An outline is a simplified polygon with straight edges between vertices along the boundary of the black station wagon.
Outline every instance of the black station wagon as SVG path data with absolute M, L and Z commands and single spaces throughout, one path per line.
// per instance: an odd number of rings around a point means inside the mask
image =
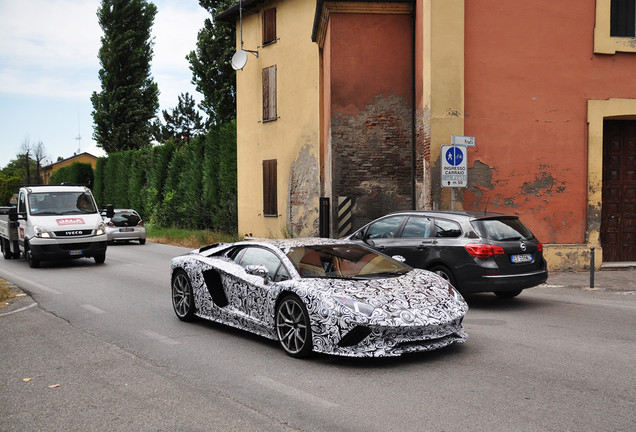
M 498 297 L 509 298 L 517 296 L 524 289 L 536 286 L 545 282 L 548 276 L 546 263 L 543 257 L 543 246 L 527 227 L 517 217 L 496 213 L 461 211 L 405 211 L 389 214 L 374 221 L 355 232 L 348 239 L 363 243 L 387 255 L 404 257 L 408 265 L 434 272 L 445 278 L 462 293 L 494 292 Z

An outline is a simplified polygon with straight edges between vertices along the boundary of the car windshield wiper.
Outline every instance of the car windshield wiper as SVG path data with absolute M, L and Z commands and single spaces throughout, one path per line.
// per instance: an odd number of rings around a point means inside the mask
M 60 215 L 62 214 L 58 212 L 48 211 L 41 211 L 39 212 L 34 212 L 33 215 L 34 216 L 53 215 Z
M 71 210 L 62 212 L 59 214 L 91 214 L 96 212 L 88 210 L 86 211 L 77 209 L 75 210 Z
M 406 271 L 388 271 L 361 275 L 359 276 L 367 278 L 384 277 L 397 277 L 405 274 L 409 272 L 409 270 L 404 270 Z

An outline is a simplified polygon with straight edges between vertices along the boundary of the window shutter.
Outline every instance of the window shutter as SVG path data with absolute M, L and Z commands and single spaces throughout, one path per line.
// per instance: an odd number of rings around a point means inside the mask
M 263 11 L 262 16 L 262 25 L 263 35 L 262 44 L 264 45 L 276 41 L 276 8 L 272 8 Z
M 277 160 L 275 159 L 263 161 L 263 214 L 266 216 L 278 216 L 277 207 Z
M 611 0 L 610 37 L 634 37 L 636 34 L 636 4 L 635 0 Z
M 263 101 L 263 121 L 274 120 L 277 118 L 276 93 L 276 65 L 275 65 L 262 69 Z

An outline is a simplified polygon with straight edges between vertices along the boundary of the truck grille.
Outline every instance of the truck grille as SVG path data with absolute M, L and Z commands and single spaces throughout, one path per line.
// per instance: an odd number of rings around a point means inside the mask
M 63 231 L 56 231 L 54 232 L 57 237 L 78 236 L 90 235 L 92 231 L 93 230 L 67 230 Z

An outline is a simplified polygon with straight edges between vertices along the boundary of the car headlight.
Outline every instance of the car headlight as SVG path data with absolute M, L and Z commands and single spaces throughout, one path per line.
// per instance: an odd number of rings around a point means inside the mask
M 353 311 L 364 315 L 370 318 L 375 308 L 369 304 L 341 297 L 334 297 L 334 299 L 349 309 Z
M 38 225 L 33 226 L 34 235 L 35 237 L 42 238 L 51 238 L 51 236 L 49 232 L 44 228 Z
M 106 233 L 106 227 L 104 223 L 102 221 L 98 226 L 96 232 L 96 236 L 103 235 Z
M 448 284 L 449 294 L 454 298 L 459 301 L 464 301 L 464 299 L 460 292 L 449 283 Z

